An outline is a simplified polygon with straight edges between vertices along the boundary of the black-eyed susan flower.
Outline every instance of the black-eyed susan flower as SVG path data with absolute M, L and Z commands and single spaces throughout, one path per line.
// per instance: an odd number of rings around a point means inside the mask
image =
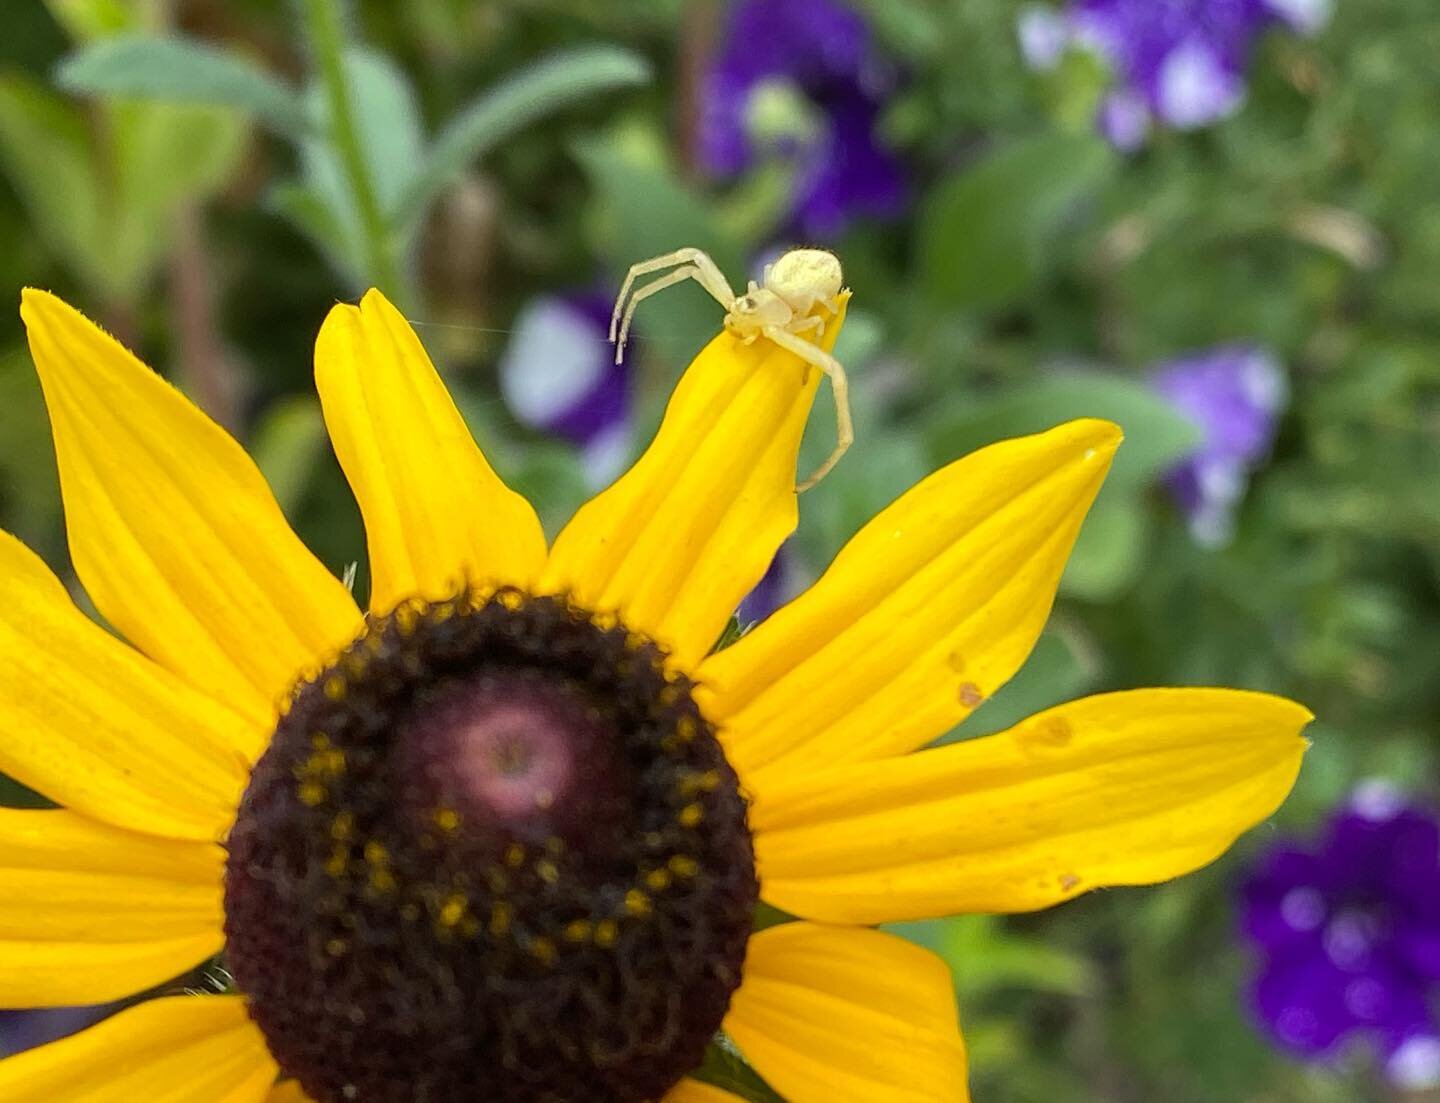
M 81 613 L 52 573 L 14 538 L 0 537 L 0 767 L 61 807 L 0 811 L 0 1007 L 97 1003 L 151 990 L 220 954 L 235 983 L 228 995 L 157 995 L 72 1038 L 0 1062 L 0 1097 L 12 1103 L 77 1103 L 81 1100 L 570 1103 L 716 1103 L 734 1097 L 689 1077 L 719 1032 L 791 1103 L 963 1100 L 966 1066 L 948 972 L 936 958 L 869 925 L 919 916 L 1042 908 L 1097 886 L 1162 881 L 1208 862 L 1285 797 L 1299 768 L 1307 711 L 1274 696 L 1210 689 L 1115 692 L 1051 709 L 1000 735 L 922 751 L 1016 672 L 1042 628 L 1068 551 L 1120 438 L 1114 425 L 1086 420 L 984 449 L 932 475 L 869 523 L 813 588 L 728 649 L 712 651 L 731 613 L 796 523 L 795 457 L 820 374 L 771 344 L 716 337 L 680 381 L 654 443 L 629 473 L 583 508 L 549 548 L 532 508 L 499 480 L 473 441 L 411 328 L 378 293 L 334 310 L 317 340 L 317 383 L 332 441 L 365 517 L 373 582 L 369 612 L 298 542 L 243 449 L 181 396 L 67 305 L 29 291 L 22 307 L 53 423 L 74 569 L 112 634 Z M 757 899 L 798 918 L 751 934 Z

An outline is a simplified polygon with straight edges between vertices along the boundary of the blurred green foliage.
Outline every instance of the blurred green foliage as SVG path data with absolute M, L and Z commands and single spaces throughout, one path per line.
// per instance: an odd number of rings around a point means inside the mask
M 1229 684 L 1289 693 L 1316 710 L 1315 747 L 1280 825 L 1302 831 L 1361 777 L 1378 774 L 1434 796 L 1440 715 L 1440 44 L 1435 0 L 1345 2 L 1318 39 L 1270 37 L 1253 67 L 1249 103 L 1231 120 L 1121 158 L 1090 133 L 1102 73 L 1081 59 L 1039 76 L 1020 63 L 1011 0 L 867 0 L 862 6 L 906 77 L 882 124 L 905 155 L 919 194 L 908 218 L 855 228 L 834 243 L 856 294 L 840 353 L 852 372 L 858 441 L 835 474 L 804 498 L 793 548 L 802 575 L 813 576 L 863 522 L 926 472 L 985 442 L 1086 414 L 1119 420 L 1128 440 L 1081 539 L 1049 630 L 1027 668 L 954 738 L 999 729 L 1029 711 L 1097 689 L 1159 684 Z M 614 283 L 632 261 L 690 243 L 707 249 L 734 279 L 774 240 L 791 179 L 772 162 L 722 188 L 699 179 L 692 161 L 696 58 L 715 45 L 704 5 L 630 0 L 362 3 L 345 22 L 337 62 L 348 104 L 324 80 L 326 44 L 295 34 L 298 7 L 271 0 L 232 3 L 123 0 L 21 0 L 7 8 L 0 66 L 0 286 L 49 285 L 112 328 L 228 422 L 253 449 L 295 526 L 337 573 L 365 559 L 358 517 L 326 443 L 309 382 L 309 348 L 327 305 L 379 281 L 406 305 L 499 470 L 536 501 L 552 533 L 587 493 L 578 454 L 515 423 L 497 397 L 495 363 L 518 307 L 539 292 Z M 1309 1072 L 1274 1056 L 1252 1033 L 1240 1005 L 1245 953 L 1235 940 L 1228 896 L 1253 838 L 1218 866 L 1164 889 L 1102 892 L 1036 917 L 972 917 L 905 928 L 954 963 L 979 1099 L 995 1102 L 1327 1103 L 1387 1098 L 1362 1067 Z M 1231 546 L 1197 548 L 1156 478 L 1196 441 L 1196 429 L 1150 393 L 1144 375 L 1160 359 L 1233 339 L 1267 345 L 1289 369 L 1291 401 L 1273 459 L 1254 481 Z M 39 396 L 14 312 L 0 317 L 0 520 L 59 565 L 65 556 L 58 490 Z M 719 322 L 714 304 L 694 286 L 669 291 L 634 350 L 641 441 L 657 421 L 671 382 Z M 731 1054 L 714 1054 L 712 1076 L 763 1099 L 764 1091 Z M 832 424 L 822 404 L 801 469 L 828 452 Z M 337 139 L 337 108 L 354 119 L 352 148 Z

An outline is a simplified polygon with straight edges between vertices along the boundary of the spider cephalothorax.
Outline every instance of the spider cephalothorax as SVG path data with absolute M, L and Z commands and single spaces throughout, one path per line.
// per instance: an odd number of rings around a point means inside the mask
M 616 345 L 616 364 L 620 363 L 638 302 L 688 278 L 696 281 L 727 310 L 724 320 L 726 330 L 747 345 L 763 337 L 821 370 L 830 378 L 836 402 L 837 442 L 830 456 L 797 489 L 808 490 L 829 472 L 854 441 L 846 375 L 840 361 L 814 343 L 840 308 L 844 277 L 837 257 L 821 249 L 789 250 L 764 269 L 762 283 L 751 280 L 745 293 L 738 296 L 712 259 L 700 249 L 688 247 L 632 265 L 614 306 L 609 337 Z M 630 293 L 634 282 L 638 277 L 667 268 L 672 270 Z
M 226 901 L 229 964 L 277 1060 L 319 1103 L 462 1103 L 479 1097 L 499 1103 L 627 1103 L 655 1099 L 699 1063 L 738 983 L 758 889 L 744 803 L 712 729 L 695 704 L 688 679 L 671 671 L 654 643 L 558 598 L 508 591 L 400 606 L 297 692 L 251 781 L 229 842 Z

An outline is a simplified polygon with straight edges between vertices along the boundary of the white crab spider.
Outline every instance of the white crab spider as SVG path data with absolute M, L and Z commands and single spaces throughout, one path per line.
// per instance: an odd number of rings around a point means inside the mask
M 788 251 L 764 269 L 762 285 L 750 280 L 746 293 L 738 297 L 714 261 L 701 250 L 689 246 L 631 266 L 613 309 L 609 337 L 616 346 L 615 363 L 620 364 L 634 315 L 640 301 L 684 280 L 693 279 L 726 309 L 724 328 L 747 345 L 762 336 L 824 372 L 831 379 L 837 415 L 837 442 L 833 451 L 814 473 L 796 488 L 802 492 L 813 486 L 830 471 L 854 441 L 846 376 L 841 362 L 802 336 L 823 334 L 827 318 L 839 312 L 843 278 L 840 263 L 834 255 L 823 250 L 803 249 Z M 629 293 L 636 278 L 666 268 L 675 268 L 667 273 Z

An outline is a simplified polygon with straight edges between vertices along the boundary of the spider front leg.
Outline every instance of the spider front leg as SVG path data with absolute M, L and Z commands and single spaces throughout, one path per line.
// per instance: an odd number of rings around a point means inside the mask
M 686 247 L 673 252 L 652 258 L 630 266 L 613 308 L 608 338 L 613 342 L 617 342 L 617 331 L 631 288 L 638 277 L 679 264 L 687 264 L 687 275 L 683 278 L 694 278 L 714 298 L 729 310 L 736 296 L 723 274 L 708 255 L 698 248 Z M 668 286 L 680 280 L 672 280 L 661 286 Z M 617 349 L 617 364 L 620 359 L 621 349 Z M 623 350 L 623 336 L 618 339 Z M 637 299 L 645 296 L 637 294 Z
M 824 372 L 831 381 L 836 410 L 837 430 L 837 442 L 833 451 L 808 479 L 797 485 L 797 494 L 810 489 L 829 473 L 854 441 L 853 426 L 848 398 L 848 381 L 843 367 L 838 360 L 815 345 L 797 336 L 792 332 L 773 325 L 764 328 L 763 333 L 766 338 Z M 809 318 L 800 325 L 809 329 Z
M 616 347 L 614 363 L 618 365 L 622 362 L 624 352 L 634 315 L 641 301 L 669 287 L 689 279 L 700 281 L 700 271 L 695 265 L 685 265 L 637 289 L 626 305 L 618 333 L 618 341 L 613 333 L 611 338 Z

